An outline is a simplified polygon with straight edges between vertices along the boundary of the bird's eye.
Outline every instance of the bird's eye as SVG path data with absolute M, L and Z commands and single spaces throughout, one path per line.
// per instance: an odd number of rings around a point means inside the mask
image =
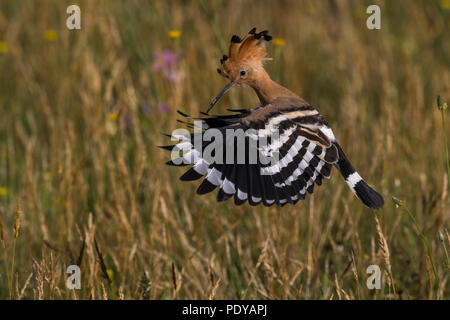
M 245 70 L 241 70 L 240 73 L 240 74 L 242 77 L 246 75 L 247 72 Z

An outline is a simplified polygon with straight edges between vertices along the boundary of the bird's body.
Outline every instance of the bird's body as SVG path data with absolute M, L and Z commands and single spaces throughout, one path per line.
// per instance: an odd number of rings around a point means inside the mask
M 182 142 L 165 148 L 170 150 L 177 149 L 184 149 L 183 162 L 175 165 L 195 164 L 181 178 L 181 180 L 194 180 L 206 177 L 196 191 L 200 194 L 208 193 L 219 187 L 217 200 L 222 201 L 233 197 L 237 206 L 247 201 L 252 205 L 261 203 L 267 206 L 275 204 L 281 206 L 289 203 L 293 204 L 305 198 L 307 192 L 312 193 L 315 184 L 321 185 L 323 178 L 329 178 L 333 165 L 338 169 L 351 189 L 366 206 L 377 209 L 383 206 L 383 198 L 363 180 L 350 163 L 336 139 L 326 120 L 307 102 L 289 90 L 270 79 L 262 64 L 265 59 L 265 49 L 264 42 L 271 39 L 266 30 L 257 34 L 253 28 L 243 40 L 236 36 L 232 38 L 229 55 L 221 59 L 222 69 L 218 72 L 231 81 L 218 96 L 211 105 L 208 112 L 224 93 L 237 84 L 243 84 L 253 87 L 260 101 L 260 107 L 248 110 L 229 110 L 236 113 L 232 115 L 212 115 L 205 113 L 207 117 L 194 119 L 180 112 L 186 118 L 202 121 L 202 134 L 209 129 L 217 129 L 225 138 L 214 154 L 222 153 L 221 161 L 207 159 L 202 155 L 213 142 L 204 140 L 199 146 L 192 143 L 194 132 L 188 137 L 174 137 Z M 245 161 L 238 162 L 238 153 L 234 137 L 229 134 L 240 130 L 246 134 L 242 142 L 249 151 L 244 157 Z M 251 162 L 249 157 L 252 148 L 265 155 L 276 156 L 276 161 L 267 163 L 258 158 L 256 162 Z M 264 139 L 269 142 L 264 145 L 260 143 Z M 229 154 L 232 161 L 226 161 Z M 175 164 L 176 160 L 168 163 Z

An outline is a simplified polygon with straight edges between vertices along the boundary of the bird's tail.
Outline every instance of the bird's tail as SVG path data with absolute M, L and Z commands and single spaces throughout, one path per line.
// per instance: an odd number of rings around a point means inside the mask
M 337 142 L 335 144 L 338 150 L 339 154 L 339 160 L 335 165 L 342 175 L 346 181 L 346 182 L 355 195 L 368 207 L 374 209 L 380 209 L 384 204 L 384 200 L 382 196 L 376 191 L 367 184 L 356 171 L 344 153 L 342 149 Z

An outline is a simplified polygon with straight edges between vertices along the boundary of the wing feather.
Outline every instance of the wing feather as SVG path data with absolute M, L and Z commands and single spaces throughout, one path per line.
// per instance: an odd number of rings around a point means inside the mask
M 256 205 L 261 203 L 266 206 L 276 205 L 282 206 L 288 203 L 294 204 L 301 200 L 305 199 L 307 193 L 313 193 L 315 184 L 322 185 L 322 178 L 329 178 L 332 165 L 338 160 L 338 150 L 327 135 L 320 128 L 324 126 L 323 119 L 311 106 L 290 106 L 285 113 L 266 107 L 254 110 L 238 109 L 232 111 L 238 114 L 226 115 L 210 115 L 200 118 L 194 118 L 180 111 L 180 115 L 189 120 L 201 121 L 202 133 L 193 133 L 189 136 L 178 136 L 179 142 L 174 145 L 161 147 L 167 151 L 180 150 L 180 158 L 168 162 L 172 165 L 193 165 L 179 178 L 184 181 L 190 181 L 203 179 L 197 190 L 198 194 L 210 193 L 218 188 L 217 201 L 223 201 L 233 198 L 236 205 L 240 205 L 247 202 L 251 205 Z M 246 153 L 244 163 L 237 163 L 237 149 L 234 145 L 234 163 L 225 163 L 228 144 L 235 142 L 234 138 L 225 137 L 224 142 L 219 148 L 223 155 L 223 161 L 219 162 L 202 158 L 203 152 L 212 141 L 202 141 L 199 147 L 189 141 L 194 140 L 195 134 L 202 134 L 209 128 L 216 128 L 226 135 L 229 129 L 253 129 L 245 135 L 245 151 L 251 150 L 251 140 L 255 141 L 258 154 L 256 163 L 250 163 L 250 156 Z M 266 163 L 261 160 L 260 155 L 272 157 L 275 161 Z M 184 122 L 188 127 L 193 128 L 193 123 Z M 180 159 L 185 162 L 178 164 Z M 267 145 L 261 142 L 267 140 Z

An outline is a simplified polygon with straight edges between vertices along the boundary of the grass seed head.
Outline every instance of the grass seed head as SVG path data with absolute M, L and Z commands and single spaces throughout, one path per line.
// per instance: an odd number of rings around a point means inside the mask
M 14 234 L 15 239 L 17 239 L 19 234 L 21 219 L 21 208 L 20 199 L 17 204 L 17 207 L 15 217 Z

